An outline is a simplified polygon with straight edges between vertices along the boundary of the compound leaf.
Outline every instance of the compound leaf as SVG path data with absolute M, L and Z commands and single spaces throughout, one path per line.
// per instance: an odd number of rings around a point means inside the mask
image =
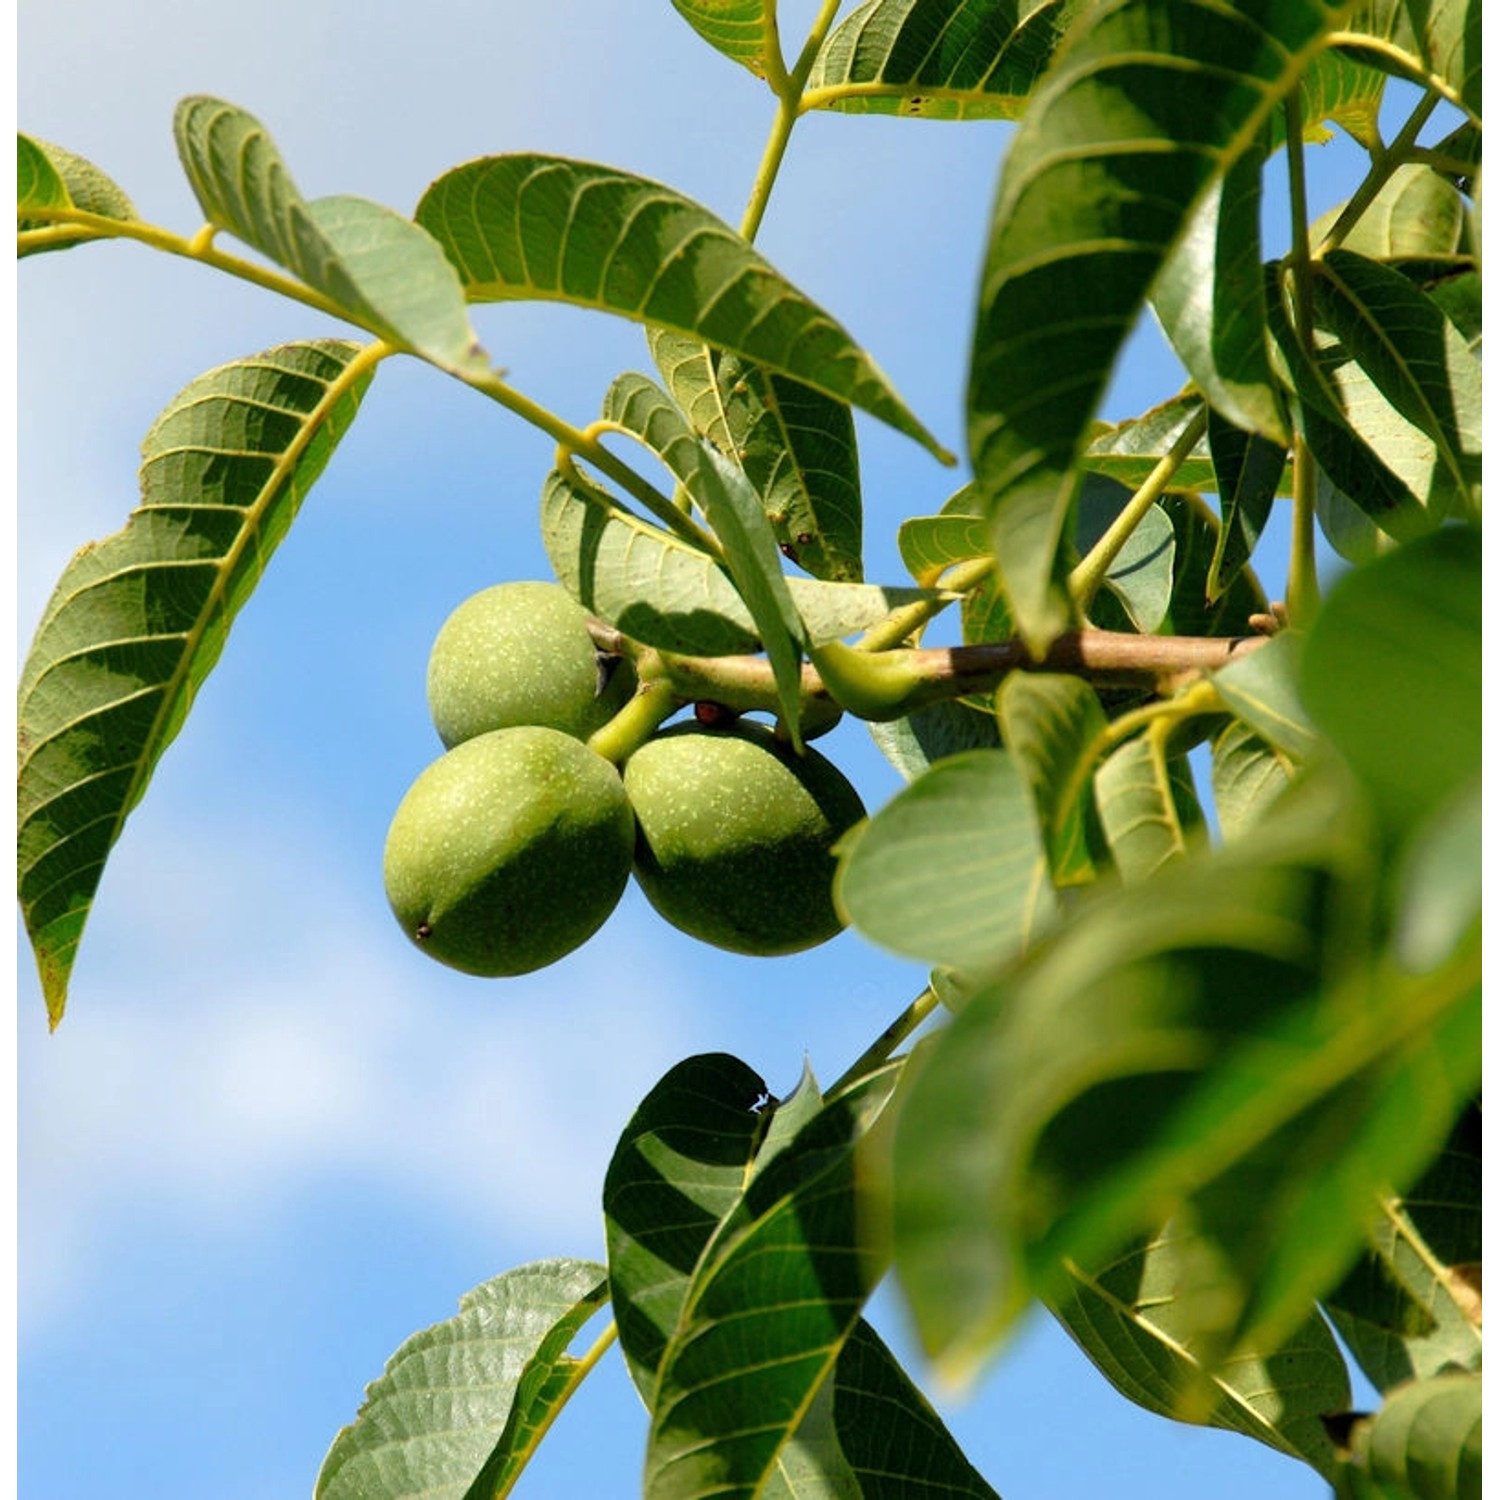
M 536 1414 L 536 1402 L 574 1333 L 606 1300 L 605 1267 L 588 1261 L 561 1258 L 535 1262 L 495 1277 L 463 1296 L 457 1316 L 412 1336 L 393 1353 L 383 1375 L 369 1386 L 357 1418 L 336 1436 L 317 1477 L 314 1500 L 483 1500 L 499 1491 L 508 1459 L 524 1454 L 524 1441 L 509 1449 L 496 1443 L 513 1432 L 524 1439 L 524 1421 L 511 1421 L 517 1411 Z M 476 1481 L 481 1472 L 487 1477 L 484 1489 Z
M 724 349 L 864 409 L 946 458 L 944 451 L 901 402 L 884 376 L 844 329 L 786 281 L 752 245 L 705 208 L 668 187 L 612 168 L 550 156 L 519 154 L 485 158 L 456 168 L 434 182 L 422 197 L 415 218 L 443 245 L 472 301 L 552 300 L 615 313 Z
M 288 345 L 207 373 L 188 385 L 167 407 L 143 441 L 142 502 L 123 531 L 80 551 L 64 570 L 35 634 L 19 685 L 18 870 L 21 902 L 53 1026 L 61 1019 L 76 950 L 109 851 L 222 650 L 230 625 L 354 416 L 374 367 L 352 343 L 321 341 Z

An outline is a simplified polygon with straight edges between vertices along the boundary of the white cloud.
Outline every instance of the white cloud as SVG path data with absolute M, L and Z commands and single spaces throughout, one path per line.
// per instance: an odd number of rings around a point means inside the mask
M 622 911 L 609 935 L 544 973 L 486 986 L 420 961 L 381 913 L 359 910 L 341 893 L 314 925 L 292 909 L 305 886 L 281 880 L 288 857 L 337 894 L 340 876 L 318 852 L 277 836 L 286 830 L 219 828 L 213 846 L 152 828 L 110 874 L 115 898 L 101 908 L 89 966 L 58 1035 L 43 1037 L 34 983 L 23 977 L 20 1076 L 21 1305 L 30 1332 L 84 1297 L 100 1265 L 96 1237 L 115 1214 L 141 1210 L 206 1235 L 255 1236 L 309 1188 L 346 1182 L 484 1234 L 538 1236 L 576 1254 L 600 1250 L 598 1188 L 614 1142 L 639 1097 L 678 1056 L 691 1025 L 679 1009 L 685 987 L 650 946 L 648 922 Z M 288 892 L 283 906 L 265 904 L 280 882 Z

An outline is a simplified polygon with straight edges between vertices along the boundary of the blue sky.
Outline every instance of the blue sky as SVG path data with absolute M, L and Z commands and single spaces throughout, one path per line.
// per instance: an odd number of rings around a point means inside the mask
M 476 395 L 411 362 L 388 365 L 232 636 L 226 653 L 115 852 L 86 935 L 66 1023 L 50 1039 L 29 954 L 18 953 L 20 1475 L 26 1496 L 250 1500 L 308 1494 L 326 1446 L 401 1338 L 454 1312 L 459 1294 L 492 1274 L 546 1254 L 602 1255 L 598 1189 L 619 1129 L 662 1071 L 692 1052 L 733 1051 L 786 1091 L 808 1058 L 825 1081 L 840 1072 L 922 985 L 922 972 L 848 935 L 799 958 L 759 962 L 718 953 L 664 927 L 633 889 L 597 938 L 554 968 L 513 981 L 480 982 L 425 962 L 388 916 L 378 874 L 386 824 L 406 785 L 441 749 L 426 717 L 422 678 L 432 635 L 457 602 L 489 582 L 545 574 L 534 517 L 551 444 Z M 23 0 L 19 12 L 21 127 L 91 158 L 127 188 L 144 216 L 186 232 L 199 220 L 171 149 L 170 113 L 184 93 L 218 93 L 262 118 L 306 193 L 356 192 L 407 210 L 443 169 L 487 152 L 532 148 L 603 161 L 669 182 L 736 222 L 772 116 L 756 81 L 704 47 L 663 0 L 643 5 L 284 0 L 211 8 L 180 0 Z M 21 648 L 67 556 L 125 521 L 141 435 L 169 397 L 200 371 L 286 340 L 337 331 L 304 308 L 128 244 L 36 258 L 19 268 L 19 626 Z M 981 238 L 1007 128 L 815 116 L 799 126 L 759 242 L 783 272 L 846 323 L 939 438 L 961 450 L 961 393 Z M 1315 1475 L 1241 1438 L 1167 1424 L 1119 1399 L 1058 1330 L 1035 1321 L 963 1402 L 942 1407 L 976 1463 L 1009 1500 L 1078 1496 L 1323 1496 Z M 526 306 L 477 310 L 478 331 L 517 387 L 582 425 L 617 372 L 648 365 L 639 329 L 599 316 Z M 645 1430 L 621 1363 L 611 1356 L 568 1411 L 517 1492 L 527 1498 L 633 1494 Z M 963 478 L 875 424 L 860 422 L 870 576 L 901 582 L 894 527 L 904 515 L 935 511 Z M 1127 354 L 1110 416 L 1146 406 L 1181 383 L 1148 328 Z M 874 808 L 899 784 L 856 723 L 827 742 Z M 876 1321 L 904 1347 L 900 1305 L 882 1296 Z M 786 37 L 814 7 L 783 5 Z

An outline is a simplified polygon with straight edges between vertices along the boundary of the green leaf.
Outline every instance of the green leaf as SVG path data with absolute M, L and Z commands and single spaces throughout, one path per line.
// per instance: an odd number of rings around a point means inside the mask
M 987 529 L 981 517 L 953 513 L 935 516 L 910 518 L 901 523 L 898 533 L 898 544 L 903 561 L 916 580 L 927 587 L 933 585 L 944 571 L 956 563 L 987 555 L 989 548 Z
M 1272 510 L 1277 491 L 1287 467 L 1287 446 L 1243 430 L 1209 409 L 1207 436 L 1213 459 L 1222 520 L 1219 537 L 1207 579 L 1208 599 L 1217 600 L 1249 561 Z
M 192 96 L 179 103 L 173 123 L 182 166 L 209 224 L 236 235 L 338 305 L 351 320 L 457 375 L 483 373 L 489 368 L 468 318 L 462 287 L 438 245 L 426 231 L 391 210 L 359 198 L 343 196 L 304 201 L 264 127 L 244 110 L 209 96 Z
M 685 508 L 692 498 L 690 486 L 697 478 L 700 460 L 700 451 L 697 436 L 671 398 L 646 376 L 635 372 L 628 372 L 617 377 L 606 392 L 602 405 L 601 416 L 604 421 L 617 424 L 633 434 L 663 461 L 678 482 L 677 502 Z
M 943 700 L 923 707 L 892 721 L 867 721 L 867 728 L 880 751 L 906 781 L 912 782 L 938 761 L 967 750 L 999 748 L 1000 738 L 993 713 L 979 711 L 958 700 Z
M 1020 672 L 1007 677 L 997 696 L 997 710 L 1006 746 L 1026 775 L 1037 810 L 1053 884 L 1058 888 L 1091 882 L 1096 876 L 1095 849 L 1099 839 L 1094 812 L 1095 760 L 1107 723 L 1097 695 L 1085 680 L 1065 675 Z
M 756 1152 L 771 1118 L 765 1106 L 775 1105 L 761 1077 L 726 1053 L 688 1058 L 671 1069 L 642 1101 L 620 1138 L 605 1176 L 603 1198 L 612 1298 L 621 1347 L 634 1382 L 648 1406 L 653 1399 L 660 1362 L 683 1305 L 693 1270 L 720 1222 L 741 1199 Z
M 850 408 L 807 385 L 711 350 L 696 340 L 654 329 L 647 332 L 653 357 L 692 427 L 742 468 L 761 497 L 782 551 L 815 577 L 836 581 L 859 581 L 862 577 L 862 512 L 856 439 Z
M 1246 152 L 1202 199 L 1181 240 L 1168 258 L 1152 290 L 1152 304 L 1169 341 L 1214 413 L 1284 449 L 1290 439 L 1281 397 L 1270 362 L 1260 228 L 1262 160 L 1258 152 Z
M 1018 118 L 1080 5 L 1077 0 L 1046 0 L 1029 6 L 1009 0 L 867 0 L 838 25 L 826 39 L 809 76 L 801 107 L 856 113 L 876 113 L 949 120 Z
M 355 1422 L 341 1430 L 329 1450 L 315 1483 L 315 1500 L 474 1500 L 497 1491 L 476 1489 L 473 1482 L 508 1426 L 518 1392 L 530 1408 L 537 1377 L 560 1357 L 568 1339 L 605 1301 L 604 1267 L 591 1262 L 559 1258 L 532 1263 L 487 1281 L 461 1298 L 459 1315 L 412 1336 L 390 1357 L 384 1374 L 369 1386 Z
M 1479 774 L 1481 734 L 1481 551 L 1477 529 L 1448 527 L 1347 574 L 1329 594 L 1302 649 L 1300 692 L 1307 709 L 1360 777 L 1392 830 L 1409 829 L 1427 817 Z
M 1232 718 L 1211 740 L 1211 773 L 1216 819 L 1225 842 L 1235 841 L 1256 826 L 1290 784 L 1294 763 L 1240 718 Z
M 1481 778 L 1477 775 L 1439 809 L 1427 823 L 1420 826 L 1404 848 L 1397 876 L 1396 950 L 1402 962 L 1413 971 L 1423 972 L 1446 960 L 1479 921 L 1482 902 L 1483 831 Z
M 27 210 L 75 208 L 108 219 L 131 221 L 138 217 L 131 201 L 115 182 L 92 163 L 59 146 L 18 134 L 17 174 L 18 233 L 47 228 L 57 232 L 44 245 L 18 246 L 19 256 L 66 248 L 83 241 L 107 237 L 108 231 L 97 227 L 71 226 L 47 217 L 28 217 Z
M 1320 46 L 1337 13 L 1312 0 L 1268 0 L 1250 13 L 1192 0 L 1163 8 L 1158 0 L 1122 0 L 1086 10 L 1035 95 L 1005 160 L 985 262 L 969 383 L 969 445 L 975 478 L 985 498 L 998 567 L 1022 636 L 1035 652 L 1073 620 L 1057 563 L 1074 489 L 1075 465 L 1115 361 L 1152 282 L 1207 191 L 1251 145 Z
M 1384 1500 L 1482 1500 L 1482 1383 L 1479 1375 L 1454 1373 L 1413 1382 L 1393 1392 L 1373 1417 L 1355 1424 L 1350 1465 L 1378 1488 L 1372 1492 Z M 1368 1488 L 1351 1490 L 1357 1496 L 1372 1494 Z
M 286 346 L 218 369 L 193 380 L 167 407 L 144 439 L 140 507 L 122 531 L 79 552 L 65 569 L 43 614 L 21 675 L 18 698 L 18 869 L 20 897 L 53 1027 L 61 1019 L 77 945 L 110 849 L 223 647 L 229 627 L 354 415 L 372 376 L 373 362 L 349 343 L 324 341 Z
M 1174 528 L 1164 511 L 1154 504 L 1140 520 L 1109 566 L 1102 586 L 1122 607 L 1131 627 L 1142 633 L 1153 633 L 1165 618 L 1172 598 L 1175 543 Z M 1131 492 L 1116 481 L 1097 474 L 1085 475 L 1078 498 L 1074 541 L 1079 553 L 1086 555 L 1102 537 L 1131 499 Z
M 1320 742 L 1316 727 L 1309 720 L 1298 693 L 1299 638 L 1284 631 L 1264 645 L 1234 661 L 1214 674 L 1214 685 L 1225 704 L 1275 748 L 1299 763 L 1315 754 Z
M 834 1422 L 845 1458 L 857 1479 L 859 1500 L 999 1500 L 994 1491 L 974 1469 L 937 1416 L 872 1329 L 863 1321 L 856 1324 L 839 1356 L 834 1379 Z
M 1206 830 L 1185 756 L 1169 754 L 1165 737 L 1152 727 L 1113 751 L 1098 767 L 1093 777 L 1100 821 L 1117 869 L 1127 883 L 1144 880 L 1158 873 L 1168 863 L 1181 859 L 1205 841 Z
M 643 1491 L 648 1500 L 704 1495 L 751 1497 L 760 1493 L 785 1453 L 859 1319 L 861 1307 L 884 1269 L 885 1250 L 861 1220 L 855 1182 L 854 1149 L 881 1114 L 901 1069 L 896 1062 L 825 1105 L 747 1186 L 743 1199 L 723 1222 L 696 1270 L 661 1362 L 654 1396 Z
M 1216 598 L 1211 597 L 1210 582 L 1214 558 L 1219 555 L 1221 526 L 1209 506 L 1197 495 L 1167 493 L 1158 503 L 1171 521 L 1175 532 L 1173 594 L 1168 616 L 1159 629 L 1166 634 L 1240 637 L 1252 633 L 1251 616 L 1267 611 L 1266 595 L 1250 567 L 1240 569 L 1226 590 Z
M 515 154 L 481 159 L 450 171 L 427 188 L 415 217 L 444 247 L 472 301 L 551 300 L 611 312 L 697 339 L 804 382 L 826 395 L 864 409 L 945 458 L 945 451 L 905 407 L 882 373 L 841 327 L 787 282 L 745 239 L 704 208 L 669 187 L 607 167 L 550 156 Z
M 1111 425 L 1098 424 L 1079 461 L 1083 469 L 1115 479 L 1133 490 L 1142 485 L 1203 408 L 1203 398 L 1194 392 L 1175 396 L 1139 416 Z M 1212 490 L 1216 488 L 1214 467 L 1206 440 L 1200 440 L 1174 476 L 1174 487 L 1186 490 Z
M 1137 1242 L 1091 1271 L 1070 1263 L 1065 1291 L 1050 1304 L 1053 1314 L 1115 1388 L 1133 1402 L 1156 1414 L 1237 1432 L 1305 1461 L 1330 1476 L 1337 1458 L 1321 1421 L 1322 1415 L 1346 1409 L 1351 1393 L 1345 1363 L 1325 1322 L 1314 1313 L 1280 1348 L 1247 1353 L 1211 1375 L 1205 1371 L 1196 1346 L 1203 1316 L 1192 1300 L 1214 1297 L 1216 1264 L 1199 1239 L 1169 1229 Z
M 765 76 L 773 58 L 779 61 L 775 0 L 672 0 L 673 7 L 710 46 L 760 77 Z
M 1346 28 L 1333 37 L 1343 50 L 1366 65 L 1438 90 L 1478 122 L 1482 111 L 1481 68 L 1482 0 L 1369 0 L 1355 11 Z
M 895 1127 L 895 1261 L 925 1347 L 955 1376 L 970 1373 L 1034 1295 L 1061 1296 L 1069 1263 L 1100 1265 L 1169 1218 L 1202 1237 L 1219 1262 L 1217 1294 L 1190 1315 L 1207 1372 L 1244 1350 L 1272 1348 L 1290 1336 L 1351 1261 L 1382 1182 L 1408 1183 L 1438 1146 L 1477 1077 L 1478 945 L 1430 976 L 1367 967 L 1368 913 L 1376 869 L 1360 808 L 1328 782 L 1307 778 L 1253 837 L 1179 862 L 1152 880 L 1094 900 L 1007 976 L 975 994 L 934 1041 L 910 1079 Z
M 580 473 L 551 472 L 543 486 L 541 535 L 557 579 L 592 611 L 637 641 L 669 651 L 693 655 L 732 655 L 755 651 L 758 643 L 754 622 L 730 579 L 713 557 L 676 537 L 619 509 L 612 497 Z M 895 608 L 934 596 L 928 591 L 790 577 L 784 580 L 811 642 L 817 645 L 868 628 Z
M 708 519 L 725 550 L 727 566 L 739 594 L 751 613 L 758 637 L 771 665 L 783 722 L 788 726 L 795 748 L 801 749 L 798 727 L 802 654 L 808 636 L 782 571 L 775 538 L 757 497 L 743 473 L 706 443 L 700 445 L 699 493 Z
M 1048 879 L 1046 854 L 1026 778 L 1012 757 L 1003 750 L 974 750 L 943 759 L 844 839 L 834 886 L 835 902 L 847 919 L 871 940 L 904 955 L 963 969 L 984 969 L 1002 962 L 1021 950 L 1052 917 L 1056 902 Z
M 1441 1154 L 1402 1198 L 1383 1197 L 1366 1254 L 1323 1302 L 1336 1327 L 1370 1381 L 1383 1393 L 1413 1378 L 1427 1378 L 1450 1368 L 1479 1373 L 1482 1353 L 1478 1276 L 1482 1253 L 1482 1203 L 1480 1109 L 1472 1104 L 1455 1126 Z
M 1378 193 L 1342 240 L 1342 248 L 1378 261 L 1457 255 L 1465 238 L 1466 212 L 1463 196 L 1454 185 L 1425 164 L 1407 163 L 1395 168 Z M 1310 239 L 1317 245 L 1331 229 L 1345 207 L 1341 203 L 1320 217 L 1310 229 Z
M 1335 133 L 1324 124 L 1332 120 L 1368 150 L 1380 150 L 1379 113 L 1384 91 L 1385 75 L 1379 70 L 1331 48 L 1318 53 L 1304 75 L 1300 89 L 1304 139 L 1320 143 L 1330 140 Z M 1284 121 L 1279 114 L 1272 122 L 1273 144 L 1283 144 L 1285 137 Z
M 1394 410 L 1428 439 L 1433 448 L 1431 477 L 1416 493 L 1441 513 L 1454 508 L 1471 515 L 1477 514 L 1481 451 L 1479 362 L 1441 309 L 1399 272 L 1348 250 L 1331 250 L 1314 265 L 1314 303 L 1318 316 Z

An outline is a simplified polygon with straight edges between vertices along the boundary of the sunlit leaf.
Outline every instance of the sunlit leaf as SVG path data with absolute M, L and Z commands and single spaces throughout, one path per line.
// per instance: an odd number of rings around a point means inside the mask
M 1159 1414 L 1241 1433 L 1331 1474 L 1337 1459 L 1321 1420 L 1323 1414 L 1345 1410 L 1351 1396 L 1346 1366 L 1326 1323 L 1315 1314 L 1284 1344 L 1272 1350 L 1245 1353 L 1208 1374 L 1195 1348 L 1204 1313 L 1193 1302 L 1214 1298 L 1217 1266 L 1199 1239 L 1169 1229 L 1136 1243 L 1090 1271 L 1070 1262 L 1066 1290 L 1050 1304 L 1052 1312 L 1116 1389 L 1142 1407 Z
M 987 529 L 981 517 L 954 513 L 923 517 L 914 517 L 902 522 L 898 534 L 898 543 L 904 563 L 917 581 L 927 586 L 934 584 L 944 571 L 958 562 L 987 555 L 989 547 Z
M 1150 731 L 1131 739 L 1110 754 L 1096 769 L 1094 780 L 1099 819 L 1116 866 L 1125 882 L 1134 882 L 1150 878 L 1171 861 L 1182 858 L 1204 842 L 1207 833 L 1186 757 L 1170 754 L 1163 736 Z
M 62 1015 L 75 953 L 109 851 L 222 649 L 230 626 L 358 408 L 374 367 L 351 343 L 292 344 L 221 368 L 192 381 L 168 406 L 143 440 L 142 502 L 124 530 L 75 554 L 59 581 L 34 636 L 18 688 L 18 871 L 21 900 L 53 1026 Z
M 654 1397 L 643 1494 L 652 1500 L 712 1493 L 749 1499 L 760 1492 L 833 1368 L 885 1263 L 886 1252 L 860 1221 L 853 1153 L 888 1101 L 900 1064 L 871 1076 L 823 1107 L 750 1183 L 701 1259 L 660 1364 Z
M 855 431 L 849 406 L 785 375 L 777 375 L 708 348 L 698 341 L 655 329 L 647 330 L 652 357 L 693 428 L 741 466 L 762 499 L 783 552 L 813 576 L 836 581 L 861 580 L 862 510 Z
M 1451 256 L 1458 252 L 1465 236 L 1466 209 L 1459 189 L 1427 165 L 1410 163 L 1397 166 L 1342 240 L 1342 248 L 1375 260 L 1386 261 L 1416 257 Z M 1310 237 L 1315 245 L 1332 229 L 1345 204 L 1331 209 L 1311 226 Z
M 1333 37 L 1343 50 L 1367 65 L 1441 91 L 1449 100 L 1465 109 L 1475 122 L 1481 118 L 1481 0 L 1369 0 L 1356 9 L 1346 28 Z
M 699 491 L 708 520 L 724 547 L 727 567 L 740 596 L 751 613 L 758 638 L 772 666 L 783 721 L 789 726 L 794 746 L 800 749 L 798 725 L 802 653 L 807 643 L 806 630 L 780 566 L 780 556 L 768 519 L 744 474 L 708 444 L 700 444 Z
M 1482 1257 L 1480 1110 L 1476 1104 L 1459 1120 L 1439 1157 L 1402 1198 L 1386 1197 L 1372 1231 L 1368 1253 L 1323 1301 L 1343 1339 L 1376 1389 L 1386 1392 L 1410 1379 L 1429 1377 L 1450 1368 L 1479 1372 L 1482 1350 L 1478 1270 Z
M 551 300 L 611 312 L 697 339 L 804 382 L 832 398 L 859 406 L 943 456 L 943 450 L 901 402 L 875 364 L 833 320 L 787 282 L 752 245 L 704 208 L 671 188 L 612 168 L 550 156 L 515 154 L 480 159 L 450 171 L 427 188 L 415 217 L 443 245 L 472 301 Z
M 692 1057 L 673 1067 L 643 1100 L 623 1132 L 605 1176 L 603 1198 L 612 1298 L 622 1351 L 643 1400 L 652 1401 L 661 1358 L 680 1313 L 692 1272 L 718 1225 L 739 1200 L 768 1121 L 769 1092 L 759 1075 L 726 1053 Z
M 1032 101 L 1005 160 L 985 261 L 969 382 L 969 445 L 976 481 L 984 495 L 999 570 L 1021 633 L 1035 651 L 1072 620 L 1058 561 L 1081 449 L 1112 368 L 1153 280 L 1203 196 L 1252 143 L 1313 56 L 1337 13 L 1312 0 L 1269 0 L 1250 13 L 1187 0 L 1165 8 L 1155 0 L 1124 0 L 1084 11 Z
M 1381 1181 L 1410 1182 L 1439 1144 L 1477 1076 L 1478 952 L 1472 944 L 1440 972 L 1416 978 L 1386 967 L 1373 977 L 1363 962 L 1372 856 L 1367 827 L 1337 783 L 1304 779 L 1301 798 L 1288 798 L 1257 832 L 1228 848 L 1186 858 L 1149 881 L 1093 902 L 1005 978 L 973 995 L 923 1056 L 896 1120 L 894 1205 L 897 1266 L 925 1346 L 955 1375 L 971 1372 L 1034 1294 L 1061 1296 L 1068 1262 L 1098 1265 L 1168 1218 L 1201 1235 L 1221 1265 L 1217 1296 L 1194 1316 L 1207 1371 L 1243 1348 L 1271 1348 L 1290 1336 L 1354 1257 Z
M 1399 272 L 1348 250 L 1332 250 L 1318 261 L 1314 283 L 1316 313 L 1392 407 L 1434 445 L 1434 471 L 1427 488 L 1416 493 L 1434 507 L 1476 514 L 1481 448 L 1479 363 L 1442 310 Z
M 1203 409 L 1203 398 L 1196 393 L 1175 396 L 1137 417 L 1110 425 L 1098 424 L 1079 460 L 1082 468 L 1115 479 L 1133 490 L 1142 484 Z M 1174 474 L 1174 487 L 1186 490 L 1214 490 L 1215 474 L 1206 440 L 1200 440 Z
M 552 471 L 543 488 L 541 534 L 557 579 L 592 611 L 634 639 L 664 650 L 693 655 L 733 655 L 758 649 L 754 621 L 727 574 L 712 557 L 662 529 L 621 512 L 601 489 L 581 474 Z M 926 591 L 788 577 L 785 582 L 812 643 L 821 643 L 868 628 L 897 607 L 931 597 Z
M 1478 1374 L 1452 1373 L 1412 1382 L 1391 1392 L 1381 1409 L 1369 1418 L 1356 1423 L 1351 1440 L 1350 1476 L 1340 1476 L 1356 1481 L 1348 1492 L 1359 1500 L 1369 1496 L 1377 1500 L 1482 1500 L 1482 1382 Z
M 1333 138 L 1332 124 L 1339 126 L 1365 147 L 1372 150 L 1380 148 L 1379 115 L 1386 77 L 1380 70 L 1332 48 L 1318 53 L 1305 73 L 1299 90 L 1305 140 L 1323 142 Z M 1272 118 L 1272 143 L 1283 144 L 1286 132 L 1281 117 Z
M 427 232 L 395 212 L 364 199 L 342 196 L 304 201 L 263 125 L 242 109 L 210 96 L 191 96 L 177 105 L 173 130 L 183 169 L 209 223 L 242 239 L 338 305 L 355 322 L 410 349 L 455 374 L 482 372 L 488 367 L 468 319 L 462 288 L 438 245 Z
M 1139 519 L 1127 540 L 1112 559 L 1101 586 L 1120 603 L 1130 627 L 1142 633 L 1156 632 L 1167 614 L 1173 591 L 1175 536 L 1172 524 L 1163 509 L 1154 505 Z M 1097 474 L 1086 474 L 1078 496 L 1074 541 L 1079 554 L 1087 555 L 1131 500 L 1131 492 L 1118 482 Z
M 1426 971 L 1447 960 L 1479 920 L 1482 904 L 1483 864 L 1482 776 L 1476 774 L 1406 841 L 1397 875 L 1395 948 L 1402 962 L 1413 971 Z
M 515 1399 L 538 1351 L 561 1330 L 570 1336 L 605 1300 L 605 1267 L 588 1261 L 556 1259 L 536 1262 L 494 1278 L 462 1297 L 458 1315 L 411 1337 L 390 1357 L 384 1374 L 369 1386 L 357 1419 L 337 1435 L 318 1474 L 314 1500 L 464 1500 L 475 1493 L 470 1488 L 506 1428 Z
M 1099 835 L 1094 816 L 1095 759 L 1107 724 L 1096 693 L 1084 679 L 1069 676 L 1026 672 L 1012 674 L 1003 684 L 996 702 L 1006 746 L 1027 777 L 1037 809 L 1053 883 L 1058 888 L 1093 880 Z
M 1294 763 L 1241 719 L 1233 718 L 1211 741 L 1211 775 L 1215 814 L 1219 829 L 1225 841 L 1233 841 L 1255 826 L 1289 785 Z
M 1050 919 L 1055 906 L 1042 839 L 1026 778 L 1004 750 L 975 750 L 941 760 L 844 840 L 834 891 L 836 903 L 847 919 L 871 940 L 904 955 L 964 969 L 982 969 L 998 964 L 1021 950 Z
M 765 76 L 769 59 L 779 55 L 777 36 L 775 0 L 672 0 L 673 7 L 710 46 L 758 76 Z
M 73 208 L 107 219 L 130 221 L 138 218 L 132 202 L 117 184 L 92 163 L 59 146 L 18 134 L 17 176 L 18 233 L 44 229 L 50 231 L 45 243 L 18 244 L 18 256 L 65 248 L 89 240 L 109 236 L 107 228 L 73 225 L 46 217 L 28 217 L 27 210 Z
M 1284 448 L 1289 436 L 1280 392 L 1271 367 L 1260 232 L 1262 162 L 1258 152 L 1244 154 L 1203 198 L 1152 289 L 1152 305 L 1170 342 L 1213 411 L 1244 429 Z
M 1295 761 L 1304 761 L 1316 752 L 1320 739 L 1298 695 L 1299 642 L 1296 636 L 1283 632 L 1269 643 L 1231 663 L 1214 674 L 1214 685 L 1226 704 L 1269 743 Z
M 1361 777 L 1392 828 L 1410 828 L 1459 791 L 1479 772 L 1481 735 L 1481 570 L 1479 533 L 1471 527 L 1448 527 L 1348 574 L 1325 600 L 1302 652 L 1300 692 L 1308 710 Z
M 936 119 L 1017 118 L 1079 7 L 1078 0 L 1045 0 L 1031 5 L 1005 0 L 867 0 L 838 25 L 826 39 L 810 73 L 802 106 L 854 113 L 880 113 Z

